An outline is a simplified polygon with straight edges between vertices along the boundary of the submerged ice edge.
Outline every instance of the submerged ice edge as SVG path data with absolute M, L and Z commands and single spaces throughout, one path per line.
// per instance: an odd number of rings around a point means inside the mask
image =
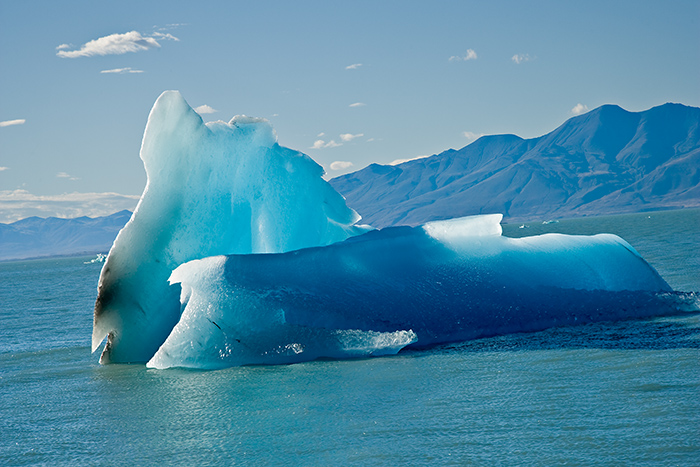
M 220 338 L 205 348 L 204 343 L 209 340 L 207 336 L 199 335 L 177 347 L 158 351 L 145 366 L 155 369 L 184 368 L 210 370 L 245 365 L 269 365 L 297 363 L 325 358 L 334 359 L 350 359 L 394 355 L 407 346 L 417 341 L 416 334 L 412 331 L 378 332 L 353 329 L 341 330 L 331 330 L 287 325 L 271 326 L 263 333 L 242 335 L 223 322 L 217 322 L 215 326 L 221 334 Z M 204 332 L 215 332 L 205 327 Z

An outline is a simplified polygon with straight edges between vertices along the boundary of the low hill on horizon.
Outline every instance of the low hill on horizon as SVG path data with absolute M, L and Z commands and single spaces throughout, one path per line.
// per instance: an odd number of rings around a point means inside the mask
M 372 164 L 361 170 L 331 179 L 332 186 L 346 197 L 347 203 L 363 217 L 363 222 L 378 228 L 394 225 L 416 225 L 435 220 L 487 213 L 503 213 L 505 222 L 539 219 L 554 219 L 700 206 L 700 108 L 668 103 L 642 112 L 629 112 L 616 105 L 606 105 L 568 120 L 557 129 L 539 138 L 524 139 L 514 135 L 485 136 L 458 150 L 451 149 L 430 157 L 409 161 L 395 166 Z
M 108 216 L 92 218 L 82 217 L 68 219 L 52 217 L 47 218 L 31 217 L 9 224 L 0 224 L 0 261 L 7 260 L 63 255 L 106 253 L 110 248 L 119 231 L 124 226 L 131 216 L 131 211 L 124 210 Z

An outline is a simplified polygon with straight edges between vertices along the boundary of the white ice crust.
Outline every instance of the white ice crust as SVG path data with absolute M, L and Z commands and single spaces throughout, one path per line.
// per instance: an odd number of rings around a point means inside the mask
M 463 238 L 469 238 L 487 236 L 500 236 L 503 232 L 500 224 L 503 214 L 489 214 L 491 215 L 470 216 L 459 218 L 440 221 L 429 222 L 421 226 L 428 235 L 438 240 L 445 241 L 455 242 Z

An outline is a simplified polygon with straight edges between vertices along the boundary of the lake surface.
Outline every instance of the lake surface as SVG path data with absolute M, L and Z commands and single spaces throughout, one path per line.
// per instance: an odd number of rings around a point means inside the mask
M 142 365 L 99 365 L 90 351 L 92 310 L 101 263 L 89 263 L 90 258 L 63 258 L 0 263 L 0 465 L 479 465 L 700 465 L 700 314 L 561 328 L 446 345 L 423 351 L 408 350 L 391 357 L 338 361 L 320 361 L 284 366 L 234 368 L 220 371 L 148 370 Z M 616 232 L 633 245 L 677 291 L 700 292 L 700 210 L 684 210 L 540 223 L 504 225 L 504 235 L 519 236 L 551 232 L 580 233 Z

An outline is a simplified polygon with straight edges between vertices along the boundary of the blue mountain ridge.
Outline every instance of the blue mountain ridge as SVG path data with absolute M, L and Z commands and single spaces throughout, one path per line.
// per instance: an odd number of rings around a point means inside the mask
M 378 228 L 394 225 L 416 225 L 435 220 L 486 213 L 503 213 L 505 222 L 574 217 L 700 206 L 700 108 L 668 103 L 642 112 L 629 112 L 616 105 L 605 105 L 568 120 L 554 131 L 538 138 L 524 139 L 514 135 L 485 136 L 458 150 L 451 149 L 430 157 L 410 161 L 394 166 L 372 164 L 361 170 L 331 179 L 330 184 L 346 197 L 347 203 L 363 217 L 363 222 Z
M 0 260 L 8 260 L 61 255 L 73 255 L 82 254 L 105 253 L 109 250 L 119 230 L 124 226 L 131 216 L 131 211 L 125 210 L 108 216 L 95 218 L 83 217 L 68 219 L 51 217 L 47 218 L 31 217 L 9 224 L 0 224 Z
M 554 131 L 538 138 L 524 139 L 514 135 L 485 136 L 458 150 L 450 149 L 439 154 L 394 166 L 373 164 L 361 170 L 331 179 L 331 184 L 363 218 L 362 222 L 378 228 L 394 225 L 417 225 L 430 221 L 477 214 L 502 213 L 506 222 L 513 222 L 623 213 L 700 206 L 700 109 L 679 104 L 666 104 L 641 112 L 629 112 L 615 105 L 606 105 L 568 120 Z M 132 215 L 126 210 L 109 216 L 93 218 L 83 217 L 70 219 L 30 217 L 10 224 L 0 224 L 0 261 L 49 256 L 103 253 L 108 251 L 117 234 Z

